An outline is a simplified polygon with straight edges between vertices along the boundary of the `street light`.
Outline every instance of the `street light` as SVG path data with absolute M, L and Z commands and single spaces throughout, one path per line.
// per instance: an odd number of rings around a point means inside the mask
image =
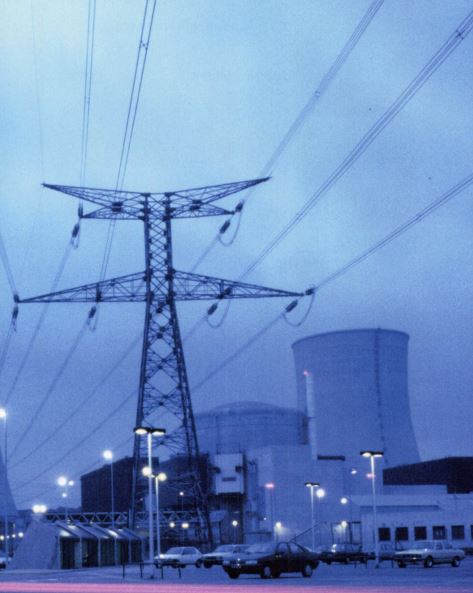
M 160 522 L 160 516 L 159 493 L 159 482 L 163 482 L 167 479 L 167 475 L 163 472 L 156 474 L 152 474 L 150 467 L 144 467 L 142 470 L 143 475 L 147 477 L 153 478 L 155 481 L 156 509 L 156 523 L 157 545 L 157 552 L 158 562 L 160 561 L 161 551 Z M 171 523 L 170 526 L 173 527 L 175 523 Z
M 8 500 L 7 491 L 8 487 L 7 472 L 7 412 L 5 408 L 0 408 L 0 417 L 3 421 L 4 435 L 4 478 L 3 482 L 4 498 L 4 542 L 5 555 L 8 560 Z
M 310 489 L 311 514 L 311 531 L 312 547 L 312 551 L 315 551 L 315 537 L 314 514 L 314 493 L 315 489 L 320 487 L 320 484 L 316 482 L 305 482 L 305 486 Z
M 67 502 L 68 494 L 68 488 L 74 486 L 74 481 L 69 479 L 65 476 L 60 476 L 57 480 L 57 484 L 64 489 L 61 494 L 62 498 L 64 498 L 65 510 L 65 518 L 66 524 L 68 521 L 68 500 Z
M 47 512 L 47 508 L 45 504 L 34 504 L 32 508 L 33 513 L 39 518 Z
M 134 428 L 135 435 L 140 436 L 147 435 L 147 449 L 149 473 L 148 489 L 149 499 L 149 561 L 153 566 L 154 560 L 154 543 L 153 520 L 153 496 L 152 488 L 153 490 L 152 473 L 152 437 L 155 436 L 157 437 L 166 435 L 166 430 L 163 428 L 150 427 L 141 425 Z
M 379 556 L 378 533 L 377 528 L 376 505 L 376 487 L 375 483 L 376 479 L 375 466 L 375 458 L 379 458 L 383 457 L 383 452 L 379 451 L 374 451 L 367 450 L 359 452 L 361 456 L 370 459 L 370 463 L 372 486 L 372 494 L 373 516 L 374 548 L 375 546 L 375 564 L 376 568 L 379 568 Z
M 110 461 L 111 488 L 111 525 L 113 529 L 115 526 L 115 512 L 114 489 L 114 483 L 113 460 L 113 452 L 110 450 L 105 450 L 102 454 L 104 459 L 107 461 Z
M 275 486 L 274 483 L 270 482 L 265 484 L 265 486 L 264 486 L 269 493 L 270 501 L 270 513 L 271 527 L 271 531 L 273 535 L 274 538 L 275 534 L 274 515 L 274 490 Z

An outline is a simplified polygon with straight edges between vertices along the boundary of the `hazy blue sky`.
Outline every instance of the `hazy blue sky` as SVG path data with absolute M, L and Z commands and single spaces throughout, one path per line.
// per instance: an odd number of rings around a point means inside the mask
M 125 188 L 156 191 L 255 178 L 297 114 L 304 105 L 370 4 L 369 0 L 161 0 L 158 4 Z M 251 399 L 294 407 L 296 399 L 291 344 L 298 338 L 317 332 L 364 327 L 394 328 L 410 333 L 410 392 L 413 418 L 422 458 L 471 453 L 473 332 L 472 327 L 472 191 L 468 190 L 423 222 L 318 294 L 311 315 L 299 329 L 281 323 L 192 397 L 196 411 L 226 402 Z M 4 1 L 0 23 L 1 134 L 0 225 L 21 297 L 48 292 L 76 219 L 77 203 L 73 198 L 40 188 L 41 182 L 79 184 L 81 131 L 87 4 L 85 0 L 32 0 Z M 468 37 L 334 188 L 281 245 L 246 280 L 296 291 L 318 282 L 472 172 L 473 36 Z M 237 241 L 229 248 L 218 247 L 198 271 L 236 279 L 282 227 L 295 214 L 473 8 L 472 0 L 386 0 L 354 52 L 275 169 L 270 180 L 248 200 Z M 22 435 L 89 310 L 83 305 L 52 305 L 49 310 L 39 338 L 9 404 L 9 449 L 24 437 L 11 460 L 11 484 L 20 507 L 41 499 L 55 505 L 54 479 L 62 472 L 75 477 L 99 462 L 100 450 L 124 442 L 135 421 L 135 397 L 74 453 L 25 487 L 23 481 L 43 471 L 114 409 L 138 385 L 139 345 L 70 426 L 58 430 L 75 404 L 88 393 L 141 330 L 144 307 L 139 305 L 102 306 L 96 332 L 88 332 L 54 393 L 28 433 Z M 111 188 L 115 183 L 144 2 L 136 0 L 98 0 L 86 185 Z M 283 308 L 287 301 L 233 302 L 225 323 L 216 331 L 204 325 L 185 345 L 190 381 L 195 384 Z M 80 248 L 73 253 L 60 284 L 64 288 L 98 279 L 108 222 L 83 221 Z M 189 270 L 224 220 L 205 219 L 174 224 L 176 268 Z M 118 222 L 108 276 L 143 270 L 142 228 L 138 222 Z M 1 393 L 7 393 L 41 310 L 40 305 L 23 305 L 0 385 Z M 206 310 L 202 303 L 178 307 L 184 335 Z M 7 331 L 11 306 L 9 288 L 3 272 L 0 276 L 2 333 Z M 12 466 L 51 431 L 58 433 L 25 462 Z M 128 443 L 116 451 L 119 456 L 131 451 Z M 224 202 L 230 209 L 239 199 L 238 195 Z

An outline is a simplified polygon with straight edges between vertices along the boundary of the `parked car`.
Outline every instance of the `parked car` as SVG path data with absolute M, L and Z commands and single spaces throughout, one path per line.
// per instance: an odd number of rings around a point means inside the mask
M 305 577 L 310 577 L 319 564 L 318 555 L 306 548 L 292 542 L 271 542 L 267 543 L 259 543 L 249 546 L 245 553 L 235 558 L 223 560 L 223 568 L 230 578 L 235 579 L 242 574 L 258 574 L 265 579 L 272 577 L 277 579 L 282 573 L 299 572 Z
M 164 566 L 171 566 L 175 568 L 183 568 L 189 565 L 194 565 L 199 568 L 202 566 L 203 562 L 201 552 L 196 548 L 187 546 L 185 547 L 172 547 L 165 553 L 160 554 L 160 556 L 155 556 L 155 564 L 157 567 Z
M 400 568 L 404 568 L 409 564 L 423 564 L 424 567 L 431 568 L 434 564 L 449 563 L 454 567 L 458 567 L 465 556 L 464 551 L 454 547 L 447 541 L 417 541 L 411 548 L 398 552 L 394 556 L 394 560 Z
M 4 555 L 0 555 L 0 569 L 5 568 L 6 568 L 8 563 L 10 559 L 6 559 L 8 558 Z
M 232 558 L 239 554 L 240 555 L 245 553 L 249 546 L 250 545 L 234 544 L 236 545 L 231 544 L 227 545 L 221 545 L 216 548 L 213 552 L 202 555 L 203 567 L 210 568 L 215 565 L 222 565 L 224 560 Z
M 380 542 L 378 547 L 379 561 L 393 561 L 395 556 L 396 552 L 405 550 L 402 546 L 397 542 L 393 544 L 389 542 Z M 363 551 L 367 553 L 369 560 L 374 560 L 375 558 L 374 546 L 364 546 Z
M 369 556 L 366 552 L 362 551 L 361 544 L 343 543 L 338 544 L 334 544 L 327 550 L 320 552 L 320 560 L 328 564 L 337 562 L 347 564 L 350 562 L 358 562 L 366 564 Z

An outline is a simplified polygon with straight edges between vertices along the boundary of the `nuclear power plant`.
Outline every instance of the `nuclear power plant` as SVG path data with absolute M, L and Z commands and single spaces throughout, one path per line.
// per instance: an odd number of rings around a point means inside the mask
M 372 543 L 371 508 L 371 487 L 373 478 L 378 491 L 380 524 L 384 538 L 390 541 L 415 538 L 413 520 L 420 521 L 430 538 L 433 525 L 444 525 L 447 534 L 449 524 L 464 525 L 465 542 L 468 534 L 463 505 L 470 505 L 466 492 L 473 491 L 473 482 L 455 477 L 470 462 L 466 459 L 425 461 L 421 464 L 411 416 L 408 387 L 408 334 L 380 328 L 337 331 L 305 337 L 294 343 L 295 383 L 293 406 L 284 407 L 253 401 L 240 401 L 219 406 L 196 415 L 196 427 L 200 450 L 207 466 L 205 473 L 211 481 L 213 530 L 222 541 L 257 541 L 275 536 L 298 539 L 309 545 L 307 529 L 310 522 L 310 496 L 304 482 L 311 481 L 321 484 L 317 502 L 317 541 L 322 544 L 345 540 Z M 378 460 L 374 478 L 370 475 L 369 463 L 359 453 L 366 449 L 380 451 L 384 456 Z M 83 490 L 100 491 L 100 470 L 83 478 Z M 163 497 L 172 508 L 180 509 L 185 501 L 166 491 L 163 485 Z M 171 459 L 161 465 L 171 476 L 178 467 L 179 461 Z M 166 529 L 165 534 L 171 539 L 179 534 Z
M 295 362 L 294 405 L 285 407 L 254 401 L 242 401 L 218 406 L 195 415 L 196 429 L 200 450 L 199 471 L 209 490 L 210 519 L 215 543 L 266 541 L 273 538 L 296 541 L 308 546 L 313 544 L 312 524 L 316 544 L 323 546 L 338 542 L 360 543 L 368 549 L 374 545 L 372 486 L 377 490 L 377 532 L 379 540 L 394 546 L 406 545 L 418 539 L 452 539 L 456 545 L 473 549 L 473 523 L 471 511 L 471 493 L 473 489 L 473 461 L 471 457 L 421 461 L 411 417 L 408 387 L 408 334 L 384 329 L 356 329 L 312 335 L 296 341 L 292 347 Z M 154 460 L 170 479 L 159 487 L 163 508 L 160 517 L 162 544 L 192 543 L 197 537 L 191 524 L 183 531 L 179 518 L 192 511 L 192 497 L 172 486 L 185 464 L 181 455 L 164 460 Z M 82 515 L 105 512 L 110 504 L 110 469 L 107 465 L 81 477 Z M 115 461 L 120 481 L 115 496 L 118 510 L 126 515 L 132 500 L 131 478 L 132 458 Z M 359 454 L 366 449 L 379 453 L 373 473 L 368 459 Z M 311 492 L 306 486 L 307 481 L 317 485 L 315 515 L 311 514 Z

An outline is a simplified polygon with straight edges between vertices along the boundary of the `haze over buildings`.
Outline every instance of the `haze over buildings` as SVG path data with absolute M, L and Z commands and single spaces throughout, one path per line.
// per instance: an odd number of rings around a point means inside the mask
M 125 186 L 131 189 L 164 190 L 256 177 L 366 11 L 369 1 L 251 1 L 224 2 L 175 0 L 159 2 Z M 196 413 L 242 401 L 302 410 L 301 367 L 295 387 L 291 343 L 314 334 L 366 327 L 393 328 L 410 335 L 409 385 L 402 385 L 403 397 L 409 390 L 413 429 L 421 459 L 471 453 L 473 343 L 471 190 L 467 191 L 317 294 L 312 311 L 300 329 L 278 323 L 232 363 L 192 393 Z M 1 21 L 2 78 L 0 225 L 20 296 L 48 293 L 77 218 L 77 205 L 66 197 L 41 189 L 41 182 L 79 184 L 79 170 L 87 3 L 18 1 L 6 3 Z M 85 331 L 80 346 L 53 390 L 51 384 L 87 317 L 88 306 L 51 305 L 30 356 L 16 383 L 15 378 L 42 310 L 23 305 L 0 381 L 0 391 L 9 396 L 10 481 L 17 506 L 30 506 L 40 496 L 52 504 L 61 502 L 54 480 L 63 473 L 76 477 L 101 465 L 101 451 L 111 446 L 119 457 L 130 453 L 136 404 L 143 311 L 140 305 L 100 305 L 96 332 Z M 473 40 L 469 35 L 330 193 L 246 280 L 300 291 L 320 281 L 391 231 L 471 172 L 472 148 L 470 129 L 472 80 L 468 70 Z M 349 59 L 264 184 L 247 201 L 238 236 L 228 250 L 218 245 L 198 271 L 235 279 L 300 208 L 472 10 L 469 0 L 385 1 Z M 118 1 L 98 5 L 89 151 L 86 185 L 114 187 L 142 14 L 133 3 Z M 284 302 L 233 303 L 221 328 L 214 330 L 204 323 L 184 344 L 192 388 L 284 308 Z M 72 252 L 59 288 L 93 281 L 100 275 L 107 230 L 101 223 L 82 221 L 79 248 Z M 198 223 L 176 222 L 176 267 L 190 270 L 224 221 L 206 220 Z M 143 267 L 142 229 L 129 222 L 116 225 L 108 276 L 125 274 Z M 178 307 L 184 337 L 205 312 L 205 306 Z M 11 297 L 4 275 L 0 279 L 3 335 L 10 324 Z M 301 303 L 289 319 L 299 320 L 307 303 Z M 322 388 L 315 367 L 314 390 Z M 40 413 L 37 405 L 51 390 Z

